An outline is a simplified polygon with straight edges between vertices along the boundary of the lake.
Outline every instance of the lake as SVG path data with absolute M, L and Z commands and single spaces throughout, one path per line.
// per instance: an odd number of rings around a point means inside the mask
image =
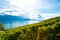
M 25 25 L 35 23 L 39 21 L 5 21 L 3 22 L 2 23 L 4 28 L 7 29 L 13 28 Z

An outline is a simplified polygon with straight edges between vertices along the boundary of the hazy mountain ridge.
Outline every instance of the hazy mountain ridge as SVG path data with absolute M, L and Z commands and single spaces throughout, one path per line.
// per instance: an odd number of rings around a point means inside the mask
M 15 16 L 4 14 L 2 15 L 0 15 L 0 21 L 3 21 L 1 22 L 6 21 L 18 21 L 21 20 L 19 21 L 27 20 L 31 20 L 29 18 L 25 18 L 20 16 Z

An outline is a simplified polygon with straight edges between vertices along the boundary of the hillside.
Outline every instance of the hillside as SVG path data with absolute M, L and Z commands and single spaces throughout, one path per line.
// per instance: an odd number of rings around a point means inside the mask
M 35 23 L 36 24 L 31 24 L 23 26 L 22 26 L 15 28 L 7 30 L 6 31 L 0 32 L 0 40 L 60 40 L 60 17 L 56 17 L 54 18 L 48 19 L 41 22 Z

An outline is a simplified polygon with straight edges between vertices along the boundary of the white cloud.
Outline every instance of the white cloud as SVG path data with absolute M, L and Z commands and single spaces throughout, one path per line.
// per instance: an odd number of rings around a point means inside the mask
M 52 5 L 48 2 L 43 0 L 6 0 L 12 5 L 13 5 L 17 6 L 21 8 L 33 8 L 31 7 L 35 8 L 39 6 L 41 8 L 45 8 L 43 9 L 48 8 L 52 7 L 50 6 Z
M 33 11 L 37 9 L 44 9 L 51 8 L 53 6 L 51 4 L 46 1 L 44 3 L 44 0 L 7 0 L 9 3 L 19 9 L 22 9 L 30 14 L 32 10 Z
M 29 24 L 35 23 L 40 21 L 28 21 L 28 25 Z
M 42 0 L 5 0 L 7 1 L 16 8 L 13 8 L 17 10 L 21 13 L 19 14 L 23 14 L 21 15 L 29 18 L 32 19 L 38 19 L 39 15 L 38 17 L 39 14 L 37 12 L 36 14 L 34 10 L 41 9 L 47 9 L 52 7 L 52 6 L 49 2 Z M 22 13 L 23 10 L 24 13 Z M 13 12 L 14 16 L 16 13 L 14 14 Z
M 60 16 L 60 13 L 41 13 L 43 14 L 39 14 L 45 19 L 47 19 L 55 17 Z
M 16 7 L 24 9 L 34 6 L 37 1 L 38 0 L 8 0 L 8 2 L 12 5 L 16 6 Z
M 0 15 L 2 13 L 10 15 L 20 16 L 18 15 L 23 14 L 26 12 L 22 12 L 24 11 L 17 9 L 13 9 L 15 8 L 11 9 L 7 8 L 8 9 L 1 9 L 0 11 Z

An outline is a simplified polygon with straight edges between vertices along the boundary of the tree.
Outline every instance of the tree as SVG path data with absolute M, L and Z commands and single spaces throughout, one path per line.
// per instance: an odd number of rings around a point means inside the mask
M 4 29 L 4 28 L 0 22 L 0 31 L 3 31 Z

